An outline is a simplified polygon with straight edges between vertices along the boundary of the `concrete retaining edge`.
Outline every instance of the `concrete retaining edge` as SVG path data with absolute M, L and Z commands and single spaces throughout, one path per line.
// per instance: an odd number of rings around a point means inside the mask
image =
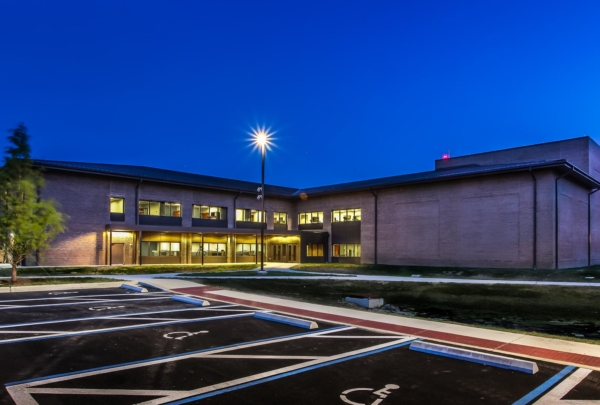
M 129 290 L 134 291 L 140 293 L 144 293 L 149 291 L 145 288 L 140 287 L 128 284 L 122 284 L 120 287 L 120 288 Z
M 529 374 L 534 374 L 539 371 L 536 363 L 534 362 L 486 353 L 470 350 L 419 341 L 414 341 L 408 349 L 412 350 L 466 361 L 507 369 L 521 372 Z
M 170 297 L 173 300 L 182 302 L 194 305 L 203 306 L 208 306 L 211 304 L 208 301 L 194 298 L 187 296 L 174 295 Z
M 254 315 L 255 318 L 271 321 L 282 323 L 303 328 L 310 329 L 315 329 L 319 327 L 316 322 L 286 316 L 270 313 L 260 312 L 256 312 Z

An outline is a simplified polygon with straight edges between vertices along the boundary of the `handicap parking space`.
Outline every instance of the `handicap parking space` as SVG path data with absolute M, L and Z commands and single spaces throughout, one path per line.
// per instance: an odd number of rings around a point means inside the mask
M 157 291 L 146 293 L 128 292 L 122 289 L 97 289 L 78 292 L 76 301 L 59 305 L 31 308 L 36 299 L 47 300 L 48 292 L 9 294 L 23 307 L 0 310 L 7 314 L 0 323 L 0 358 L 5 366 L 0 368 L 0 381 L 6 388 L 0 395 L 0 403 L 35 404 L 175 404 L 184 403 L 229 404 L 263 404 L 267 403 L 379 405 L 407 403 L 490 403 L 523 405 L 546 399 L 599 400 L 599 372 L 545 362 L 537 362 L 540 371 L 532 375 L 476 363 L 410 350 L 414 337 L 318 321 L 318 328 L 310 329 L 256 317 L 255 313 L 269 312 L 250 307 L 212 300 L 207 307 L 171 300 L 172 293 Z M 99 306 L 124 307 L 105 309 L 100 315 L 91 309 Z M 119 300 L 99 303 L 95 300 L 107 297 Z M 161 299 L 138 301 L 140 297 Z M 62 291 L 55 291 L 57 299 Z

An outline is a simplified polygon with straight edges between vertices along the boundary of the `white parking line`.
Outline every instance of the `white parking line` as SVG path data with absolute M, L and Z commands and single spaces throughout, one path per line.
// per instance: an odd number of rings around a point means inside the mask
M 78 297 L 80 298 L 103 297 L 126 296 L 158 295 L 163 296 L 170 295 L 172 294 L 167 294 L 163 292 L 150 292 L 146 293 L 131 293 L 109 294 L 83 295 L 78 296 L 74 297 L 75 296 L 63 297 L 54 297 L 36 298 L 26 299 L 4 300 L 0 300 L 0 302 L 6 303 L 7 302 L 23 302 L 36 301 L 59 300 L 64 300 L 70 298 L 74 298 Z
M 108 300 L 92 301 L 74 302 L 70 302 L 54 304 L 27 305 L 21 305 L 15 306 L 8 308 L 0 308 L 0 310 L 11 309 L 24 309 L 28 308 L 49 307 L 64 306 L 73 305 L 94 304 L 105 302 L 129 302 L 138 301 L 161 300 L 170 299 L 170 297 L 154 297 L 152 298 L 139 298 L 122 300 Z
M 159 313 L 170 313 L 186 311 L 201 311 L 216 310 L 220 308 L 227 308 L 239 306 L 235 304 L 226 304 L 221 307 L 217 306 L 211 307 L 203 307 L 185 308 L 169 310 L 163 310 L 143 312 L 119 314 L 112 315 L 88 317 L 67 319 L 63 319 L 47 321 L 31 322 L 27 323 L 13 324 L 0 325 L 0 329 L 20 327 L 25 326 L 42 325 L 58 323 L 84 321 L 95 320 L 108 319 L 139 315 L 149 315 Z M 238 312 L 244 312 L 247 310 L 241 310 Z
M 170 321 L 149 323 L 138 325 L 130 325 L 119 327 L 92 329 L 87 330 L 66 332 L 67 333 L 47 336 L 38 336 L 25 338 L 21 338 L 0 340 L 0 344 L 4 344 L 18 342 L 22 342 L 34 340 L 38 340 L 49 337 L 53 338 L 74 336 L 99 333 L 114 332 L 112 331 L 126 330 L 168 325 L 182 323 L 190 323 L 198 321 L 205 321 L 250 316 L 254 313 L 242 313 L 244 314 L 227 315 L 212 317 L 185 319 L 179 319 L 175 321 Z
M 157 405 L 226 389 L 261 380 L 272 377 L 280 378 L 283 374 L 301 372 L 312 367 L 322 367 L 331 362 L 336 363 L 350 357 L 366 355 L 371 352 L 375 352 L 416 339 L 411 337 L 400 337 L 392 341 L 361 349 L 330 356 L 282 356 L 224 355 L 219 353 L 245 349 L 258 346 L 273 344 L 347 330 L 354 329 L 354 327 L 347 327 L 333 330 L 269 340 L 219 349 L 171 358 L 154 360 L 141 363 L 129 364 L 106 369 L 94 370 L 77 374 L 57 377 L 5 387 L 17 405 L 26 405 L 33 404 L 31 394 L 41 393 L 48 394 L 109 395 L 133 395 L 144 391 L 144 395 L 161 397 L 141 403 L 147 405 Z M 208 386 L 186 391 L 136 390 L 115 390 L 111 389 L 101 390 L 96 389 L 48 388 L 38 387 L 45 385 L 104 374 L 184 360 L 191 358 L 252 359 L 288 359 L 307 360 L 293 365 Z

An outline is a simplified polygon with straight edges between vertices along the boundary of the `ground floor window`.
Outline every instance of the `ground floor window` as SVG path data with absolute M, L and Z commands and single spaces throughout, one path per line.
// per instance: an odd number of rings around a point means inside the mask
M 256 245 L 256 244 L 241 243 L 237 243 L 236 246 L 236 256 L 254 256 L 256 255 L 255 248 L 258 247 L 258 251 L 260 254 L 261 250 L 261 246 L 260 244 Z
M 333 244 L 333 257 L 361 257 L 361 244 Z
M 180 242 L 142 242 L 142 247 L 141 256 L 180 256 Z
M 227 256 L 227 248 L 225 243 L 204 243 L 204 250 L 201 249 L 201 243 L 192 243 L 192 256 L 202 256 L 203 253 L 205 257 L 206 256 Z
M 307 257 L 323 257 L 324 253 L 323 252 L 323 244 L 308 244 L 307 247 Z

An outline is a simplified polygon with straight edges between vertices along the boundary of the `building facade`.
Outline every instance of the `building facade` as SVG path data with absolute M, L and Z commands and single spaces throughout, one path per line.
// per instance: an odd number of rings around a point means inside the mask
M 600 187 L 600 148 L 589 136 L 561 141 L 453 158 L 437 160 L 433 171 L 306 189 L 266 185 L 265 214 L 261 214 L 256 183 L 136 166 L 36 160 L 35 164 L 43 173 L 46 183 L 41 192 L 42 198 L 54 198 L 68 217 L 67 228 L 37 260 L 42 265 L 75 265 L 257 263 L 264 248 L 265 261 L 298 263 L 323 262 L 396 264 L 402 265 L 549 269 L 577 267 L 600 263 L 600 193 L 594 194 Z M 260 227 L 265 227 L 265 245 L 260 244 Z

